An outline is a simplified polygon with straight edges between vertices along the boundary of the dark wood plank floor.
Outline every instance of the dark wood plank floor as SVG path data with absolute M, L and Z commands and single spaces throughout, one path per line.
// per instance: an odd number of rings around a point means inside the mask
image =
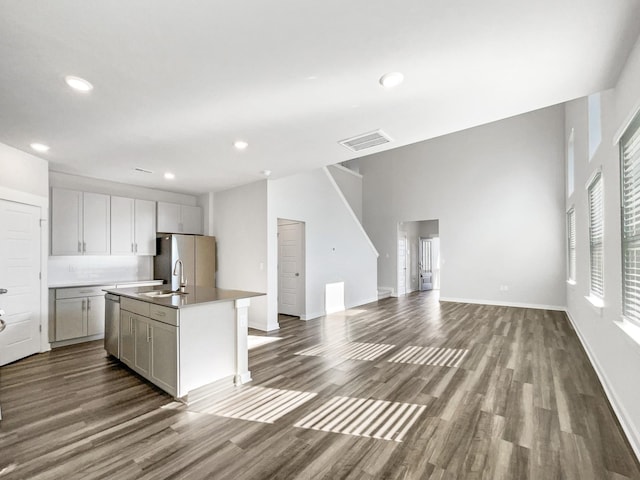
M 219 479 L 377 479 L 545 479 L 607 480 L 640 479 L 640 469 L 609 406 L 595 374 L 563 312 L 438 302 L 434 292 L 413 294 L 401 299 L 391 298 L 350 311 L 307 322 L 282 318 L 281 330 L 268 336 L 281 338 L 250 350 L 250 367 L 255 381 L 235 390 L 226 406 L 220 398 L 202 400 L 186 408 L 107 356 L 98 341 L 36 355 L 0 369 L 0 401 L 5 419 L 0 422 L 0 479 Z M 436 355 L 444 362 L 461 356 L 458 366 L 429 365 Z M 379 426 L 391 440 L 356 435 L 369 432 L 373 437 Z M 389 360 L 412 357 L 403 350 L 411 345 L 415 364 Z

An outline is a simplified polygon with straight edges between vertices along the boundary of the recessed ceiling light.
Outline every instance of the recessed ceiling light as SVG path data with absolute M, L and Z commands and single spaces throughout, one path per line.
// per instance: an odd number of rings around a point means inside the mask
M 164 178 L 168 180 L 172 180 L 175 179 L 175 174 L 174 174 L 170 172 L 166 172 L 165 174 L 164 172 Z
M 399 72 L 391 72 L 382 76 L 379 81 L 380 85 L 386 88 L 392 88 L 399 85 L 403 82 L 404 78 L 403 74 Z
M 84 92 L 88 92 L 93 89 L 93 85 L 85 79 L 79 77 L 73 76 L 66 76 L 65 81 L 69 87 L 77 91 Z
M 270 176 L 272 172 L 269 170 L 263 170 L 260 172 L 263 176 L 268 177 Z
M 238 140 L 234 142 L 234 147 L 239 150 L 244 150 L 248 147 L 248 143 L 246 141 Z
M 35 151 L 43 153 L 48 151 L 50 148 L 49 146 L 44 144 L 38 143 L 31 143 L 30 146 Z

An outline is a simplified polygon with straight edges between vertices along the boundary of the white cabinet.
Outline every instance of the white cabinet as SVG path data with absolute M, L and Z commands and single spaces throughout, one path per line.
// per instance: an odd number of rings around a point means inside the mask
M 56 342 L 104 334 L 105 320 L 105 301 L 103 289 L 109 287 L 89 287 L 85 288 L 72 288 L 56 289 L 54 324 Z
M 178 377 L 178 327 L 126 310 L 121 310 L 120 331 L 120 360 L 153 383 L 173 395 L 177 395 Z M 149 304 L 136 301 L 129 300 L 121 303 L 122 308 L 129 308 L 139 311 L 145 311 L 149 309 Z M 172 316 L 168 315 L 169 321 L 177 321 L 177 310 Z
M 86 336 L 85 310 L 86 306 L 86 299 L 82 298 L 73 298 L 69 299 L 56 300 L 55 331 L 55 340 L 59 341 L 82 337 Z
M 82 255 L 82 192 L 77 191 L 53 188 L 51 195 L 51 247 L 52 255 Z
M 105 331 L 105 299 L 104 295 L 87 297 L 87 307 L 86 311 L 87 323 L 87 336 L 99 335 L 103 335 Z
M 135 322 L 136 315 L 130 312 L 121 310 L 120 323 L 120 360 L 129 366 L 133 368 L 134 364 L 135 338 L 134 336 Z
M 51 196 L 51 255 L 110 255 L 110 199 L 108 195 L 53 188 Z
M 179 233 L 196 234 L 203 235 L 203 217 L 202 208 L 197 206 L 187 206 L 181 205 L 181 222 L 183 231 Z
M 111 255 L 156 255 L 156 211 L 155 202 L 151 201 L 111 196 Z
M 166 324 L 158 321 L 150 320 L 151 338 L 150 381 L 177 396 L 178 360 L 178 336 L 177 327 Z
M 135 317 L 134 342 L 134 367 L 139 373 L 148 378 L 149 377 L 151 358 L 151 334 L 150 319 L 143 317 Z
M 157 231 L 164 233 L 173 233 L 196 234 L 202 235 L 204 231 L 203 226 L 203 217 L 202 208 L 197 206 L 191 206 L 162 202 L 158 202 L 157 207 Z
M 136 255 L 146 255 L 151 256 L 156 255 L 156 202 L 136 199 L 134 205 L 134 236 Z

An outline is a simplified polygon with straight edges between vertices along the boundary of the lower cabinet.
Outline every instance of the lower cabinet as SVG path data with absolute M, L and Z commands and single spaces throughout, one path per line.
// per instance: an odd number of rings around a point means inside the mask
M 122 361 L 141 375 L 173 395 L 177 395 L 178 365 L 178 327 L 171 325 L 137 314 L 121 309 L 120 342 L 120 352 Z
M 85 289 L 75 288 L 57 289 L 55 303 L 55 334 L 54 338 L 56 342 L 97 335 L 103 335 L 105 330 L 105 303 L 104 292 L 100 290 L 106 287 L 94 287 Z

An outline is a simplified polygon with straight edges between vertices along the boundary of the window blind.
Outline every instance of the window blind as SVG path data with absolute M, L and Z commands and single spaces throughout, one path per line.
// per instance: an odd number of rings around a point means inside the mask
M 603 198 L 602 177 L 601 173 L 597 173 L 588 188 L 589 208 L 589 228 L 590 250 L 590 288 L 591 294 L 602 299 L 604 295 L 603 266 Z
M 640 115 L 638 115 L 622 137 L 620 150 L 621 156 L 622 236 L 623 280 L 623 315 L 631 320 L 640 323 Z
M 576 272 L 576 234 L 575 211 L 573 207 L 567 212 L 567 216 L 568 252 L 568 279 L 575 282 Z

